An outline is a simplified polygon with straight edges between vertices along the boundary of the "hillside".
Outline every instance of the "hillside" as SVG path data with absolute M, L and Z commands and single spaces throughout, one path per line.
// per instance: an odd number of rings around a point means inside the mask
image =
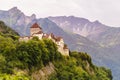
M 4 35 L 0 35 L 0 76 L 0 80 L 68 80 L 72 79 L 73 80 L 81 80 L 79 79 L 86 80 L 112 80 L 112 75 L 110 70 L 103 67 L 98 67 L 93 64 L 91 58 L 87 53 L 81 52 L 70 52 L 70 56 L 66 57 L 61 55 L 61 54 L 62 53 L 58 52 L 57 47 L 55 43 L 48 39 L 39 40 L 36 38 L 32 38 L 34 39 L 27 41 L 29 42 L 19 42 L 18 39 L 14 39 L 10 36 L 3 36 L 9 33 L 4 33 Z M 9 28 L 4 24 L 1 28 L 1 30 L 7 31 L 6 27 Z M 12 33 L 12 30 L 11 33 L 8 34 L 10 35 L 15 32 L 13 31 Z M 15 36 L 17 36 L 16 34 Z
M 2 21 L 0 21 L 0 33 L 2 34 L 11 35 L 9 34 L 13 35 L 17 35 L 15 36 L 20 35 L 15 31 L 13 30 L 9 27 Z
M 57 19 L 53 21 L 50 17 L 48 18 L 41 18 L 37 19 L 34 13 L 32 16 L 27 16 L 21 11 L 15 7 L 7 11 L 0 10 L 0 20 L 4 21 L 4 22 L 14 30 L 20 34 L 20 36 L 24 36 L 29 35 L 29 29 L 32 24 L 36 22 L 39 23 L 45 32 L 46 33 L 51 33 L 51 32 L 57 35 L 62 36 L 66 44 L 69 46 L 70 50 L 75 51 L 81 51 L 89 53 L 92 57 L 93 60 L 95 64 L 110 67 L 108 68 L 112 69 L 113 75 L 115 76 L 114 78 L 115 80 L 119 80 L 120 69 L 119 66 L 119 50 L 119 42 L 120 44 L 119 36 L 118 31 L 119 33 L 119 29 L 112 28 L 101 23 L 99 21 L 91 22 L 89 20 L 82 18 L 72 16 L 68 17 L 64 16 L 56 17 L 57 18 L 53 17 L 51 18 Z M 60 17 L 61 21 L 59 22 L 58 18 L 59 19 Z M 113 45 L 109 45 L 110 42 Z M 115 32 L 115 34 L 113 33 L 111 32 Z M 57 25 L 60 24 L 61 22 L 61 25 Z M 112 36 L 112 37 L 109 36 L 113 35 Z M 72 29 L 73 28 L 75 29 Z
M 119 59 L 120 55 L 119 56 L 120 48 L 120 28 L 111 27 L 103 24 L 96 20 L 97 21 L 92 22 L 84 18 L 77 17 L 73 16 L 58 16 L 56 17 L 48 17 L 48 19 L 56 23 L 60 28 L 64 29 L 64 31 L 75 33 L 85 37 L 90 40 L 96 43 L 101 47 L 99 48 L 100 47 L 96 47 L 97 51 L 92 57 L 98 60 L 93 62 L 97 63 L 95 64 L 102 65 L 106 65 L 106 66 L 111 68 L 113 72 L 114 78 L 114 80 L 119 80 L 120 77 L 117 76 L 120 74 L 118 70 L 120 70 L 119 65 L 120 65 L 119 63 L 120 57 Z M 94 52 L 94 51 L 95 50 L 91 51 L 88 53 Z M 76 49 L 78 48 L 75 49 L 80 51 L 80 49 Z M 87 48 L 86 51 L 88 51 Z M 96 57 L 97 56 L 99 57 Z

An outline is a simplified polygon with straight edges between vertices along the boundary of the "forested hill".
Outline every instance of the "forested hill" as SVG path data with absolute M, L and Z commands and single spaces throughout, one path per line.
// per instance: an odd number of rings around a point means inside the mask
M 86 53 L 82 52 L 78 52 L 74 51 L 75 52 L 70 52 L 70 56 L 67 57 L 63 56 L 58 52 L 57 47 L 55 43 L 48 39 L 39 40 L 37 37 L 35 37 L 27 42 L 19 42 L 18 39 L 19 37 L 17 33 L 13 30 L 12 30 L 8 27 L 2 22 L 0 22 L 0 80 L 112 80 L 112 75 L 110 70 L 103 67 L 99 67 L 93 64 L 90 56 Z
M 11 38 L 15 40 L 19 38 L 19 34 L 15 31 L 13 30 L 9 27 L 2 21 L 0 21 L 0 35 L 6 38 Z
M 0 21 L 0 33 L 12 35 L 20 35 L 15 31 L 13 30 L 9 27 L 2 21 Z

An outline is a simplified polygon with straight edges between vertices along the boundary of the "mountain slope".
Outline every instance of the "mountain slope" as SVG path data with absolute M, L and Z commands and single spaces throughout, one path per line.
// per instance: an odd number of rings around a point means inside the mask
M 87 53 L 79 52 L 72 52 L 71 51 L 70 56 L 64 57 L 66 56 L 62 56 L 60 52 L 58 52 L 57 45 L 49 39 L 41 39 L 43 40 L 34 39 L 34 38 L 26 42 L 12 39 L 12 37 L 7 36 L 3 36 L 6 34 L 12 35 L 11 34 L 15 33 L 17 37 L 17 34 L 12 29 L 7 26 L 2 22 L 0 22 L 0 27 L 1 33 L 5 34 L 3 35 L 0 35 L 0 80 L 68 80 L 72 79 L 77 80 L 94 80 L 98 79 L 103 80 L 112 80 L 112 75 L 110 70 L 106 68 L 102 67 L 99 67 L 93 64 L 91 58 Z M 4 33 L 4 31 L 6 32 L 8 33 Z
M 25 14 L 15 7 L 7 11 L 0 11 L 0 20 L 4 21 L 7 25 L 11 26 L 11 28 L 18 32 L 21 36 L 25 35 L 29 35 L 29 29 L 32 24 L 36 22 L 40 24 L 43 29 L 44 32 L 49 33 L 53 32 L 56 35 L 62 36 L 63 37 L 65 41 L 68 45 L 71 50 L 83 51 L 88 53 L 92 56 L 93 60 L 96 64 L 102 65 L 106 65 L 113 70 L 115 76 L 119 74 L 118 70 L 120 70 L 119 67 L 118 58 L 113 58 L 114 56 L 114 54 L 117 56 L 118 55 L 117 52 L 113 54 L 113 48 L 107 48 L 107 50 L 105 46 L 105 49 L 101 44 L 97 43 L 97 40 L 97 39 L 99 36 L 100 35 L 108 30 L 109 32 L 109 27 L 104 25 L 97 21 L 93 22 L 90 22 L 89 20 L 81 18 L 80 19 L 75 17 L 75 20 L 73 16 L 67 17 L 57 17 L 61 19 L 60 25 L 57 24 L 59 24 L 59 20 L 58 19 L 58 23 L 50 19 L 50 16 L 47 20 L 47 18 L 43 18 L 37 19 L 36 18 L 34 14 L 30 16 L 26 16 Z M 111 63 L 112 61 L 112 65 L 110 65 Z M 82 36 L 80 35 L 81 33 L 82 35 Z M 98 41 L 102 41 L 100 40 L 98 40 Z M 117 77 L 119 77 L 118 75 Z
M 117 71 L 120 70 L 119 65 L 120 65 L 119 63 L 120 57 L 119 59 L 120 55 L 119 53 L 120 51 L 120 28 L 116 28 L 107 26 L 103 24 L 98 21 L 90 22 L 89 20 L 82 18 L 71 16 L 65 17 L 67 16 L 60 16 L 56 17 L 49 17 L 47 18 L 54 22 L 60 27 L 66 31 L 75 33 L 83 36 L 94 42 L 98 43 L 100 46 L 100 48 L 97 48 L 97 52 L 94 53 L 98 53 L 96 54 L 98 55 L 94 54 L 93 59 L 95 56 L 99 56 L 97 57 L 97 61 L 93 61 L 97 64 L 100 65 L 106 65 L 106 66 L 111 68 L 115 77 L 114 79 L 117 80 L 119 80 L 120 76 L 119 78 L 118 76 L 120 73 Z M 86 50 L 88 51 L 87 48 Z
M 103 24 L 98 21 L 90 22 L 89 20 L 82 18 L 71 16 L 65 17 L 67 16 L 60 16 L 56 17 L 49 17 L 47 18 L 54 22 L 60 27 L 66 31 L 69 31 L 83 36 L 86 37 L 91 40 L 98 43 L 102 46 L 108 47 L 109 46 L 113 46 L 117 44 L 120 44 L 120 38 L 119 40 L 120 32 L 120 28 L 116 28 L 107 26 Z
M 4 23 L 5 22 L 0 21 L 0 33 L 4 34 L 13 35 L 20 35 L 15 31 L 13 30 Z
M 120 43 L 120 28 L 116 28 L 110 27 L 110 28 L 103 32 L 97 37 L 94 39 L 90 37 L 92 36 L 88 36 L 88 38 L 90 38 L 99 43 L 105 47 L 111 47 L 117 45 L 119 45 Z
M 106 31 L 104 30 L 108 29 L 108 27 L 100 23 L 99 21 L 91 22 L 89 20 L 82 18 L 71 16 L 65 17 L 67 16 L 59 16 L 57 17 L 48 17 L 48 19 L 49 19 L 57 24 L 57 25 L 65 30 L 78 34 L 79 34 L 85 37 L 95 34 L 96 34 L 96 36 L 100 34 L 100 33 Z
M 92 54 L 93 56 L 95 52 L 97 52 L 98 51 L 95 51 L 96 49 L 93 48 L 98 47 L 99 47 L 99 45 L 93 42 L 86 38 L 76 34 L 70 33 L 68 33 L 64 31 L 58 26 L 53 22 L 46 18 L 45 19 L 43 18 L 37 19 L 34 17 L 33 19 L 33 16 L 27 16 L 18 9 L 15 7 L 7 11 L 2 11 L 0 12 L 1 14 L 0 13 L 1 16 L 5 14 L 6 15 L 4 16 L 9 15 L 9 17 L 1 17 L 0 20 L 3 20 L 7 25 L 11 25 L 11 28 L 17 31 L 21 36 L 25 35 L 29 35 L 29 29 L 33 23 L 37 22 L 42 27 L 44 32 L 47 33 L 51 33 L 51 32 L 55 34 L 55 35 L 62 36 L 64 39 L 66 44 L 68 44 L 70 49 L 73 50 L 86 51 Z M 29 19 L 29 23 L 27 20 Z M 94 52 L 90 52 L 92 51 L 95 50 L 94 51 Z M 26 19 L 27 17 L 28 19 Z
M 16 8 L 18 7 L 15 7 L 7 11 L 0 11 L 0 20 L 4 21 L 5 23 L 11 27 L 13 27 L 11 28 L 15 30 L 21 35 L 26 35 L 26 33 L 29 34 L 29 32 L 27 32 L 28 28 L 27 27 L 29 24 L 30 23 L 36 19 L 36 16 L 34 14 L 30 16 L 25 16 L 25 14 L 18 9 Z M 25 33 L 23 32 L 22 31 L 22 30 L 26 32 Z

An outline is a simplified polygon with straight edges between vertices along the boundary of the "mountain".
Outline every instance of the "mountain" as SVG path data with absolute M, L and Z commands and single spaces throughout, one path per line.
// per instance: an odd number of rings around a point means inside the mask
M 100 48 L 97 48 L 97 52 L 96 52 L 99 57 L 96 59 L 100 61 L 95 61 L 96 64 L 101 65 L 106 65 L 106 66 L 111 68 L 113 72 L 113 74 L 115 77 L 115 79 L 113 80 L 119 80 L 118 74 L 120 74 L 118 71 L 119 69 L 120 71 L 120 68 L 118 67 L 120 64 L 119 65 L 120 56 L 119 51 L 120 53 L 120 28 L 111 27 L 103 24 L 96 20 L 97 21 L 92 22 L 86 19 L 78 17 L 71 16 L 65 17 L 67 16 L 60 16 L 56 17 L 49 17 L 47 18 L 55 23 L 61 28 L 65 31 L 78 34 L 79 35 L 83 36 L 92 41 L 100 45 Z M 94 54 L 93 59 L 94 57 L 96 54 Z M 87 49 L 86 50 L 87 52 Z M 101 55 L 98 55 L 99 54 Z M 103 57 L 100 57 L 101 56 Z
M 40 26 L 41 25 L 42 28 L 45 33 L 51 33 L 51 32 L 58 36 L 62 36 L 64 39 L 66 44 L 68 44 L 69 48 L 72 50 L 76 50 L 77 47 L 78 50 L 90 52 L 93 56 L 95 51 L 96 53 L 97 52 L 96 49 L 93 48 L 98 47 L 99 47 L 99 45 L 82 36 L 76 34 L 70 33 L 65 32 L 65 31 L 58 26 L 53 22 L 47 18 L 43 18 L 37 19 L 34 17 L 33 19 L 33 16 L 27 16 L 18 9 L 16 8 L 18 7 L 15 7 L 7 11 L 0 11 L 0 16 L 1 16 L 0 19 L 1 20 L 3 20 L 6 24 L 11 26 L 11 28 L 18 32 L 21 36 L 25 36 L 29 35 L 29 29 L 33 23 L 37 22 Z M 9 17 L 4 17 L 2 15 L 9 15 Z M 91 51 L 92 51 L 94 50 L 94 52 L 91 53 Z M 30 19 L 29 20 L 29 21 L 26 20 Z M 12 16 L 13 15 L 15 16 Z
M 20 35 L 24 35 L 29 34 L 28 29 L 30 28 L 27 28 L 28 25 L 33 22 L 36 18 L 36 16 L 34 14 L 30 16 L 25 16 L 25 14 L 18 9 L 16 8 L 18 7 L 15 7 L 7 11 L 2 11 L 1 9 L 0 13 L 1 17 L 0 15 L 0 20 L 4 21 L 7 25 L 12 26 L 12 30 L 13 29 L 19 33 Z
M 90 40 L 91 40 L 98 43 L 102 46 L 107 47 L 116 45 L 120 44 L 120 43 L 119 39 L 120 41 L 119 35 L 120 37 L 120 28 L 111 27 L 103 24 L 96 20 L 97 21 L 92 22 L 86 19 L 78 17 L 71 16 L 65 17 L 67 16 L 60 16 L 56 17 L 48 17 L 48 19 L 52 21 L 58 25 L 60 27 L 66 31 L 78 34 L 87 38 Z
M 114 48 L 111 47 L 105 47 L 102 45 L 101 44 L 104 40 L 101 43 L 99 39 L 99 43 L 98 41 L 99 37 L 98 36 L 107 31 L 109 31 L 110 27 L 112 29 L 111 27 L 101 24 L 99 21 L 91 22 L 89 20 L 82 18 L 71 16 L 67 17 L 65 16 L 55 17 L 41 18 L 37 19 L 35 14 L 31 15 L 32 16 L 27 16 L 21 11 L 15 7 L 7 11 L 0 10 L 0 20 L 4 21 L 4 22 L 14 30 L 20 34 L 20 36 L 28 36 L 29 34 L 29 29 L 33 23 L 37 22 L 42 28 L 45 33 L 51 33 L 51 32 L 55 34 L 55 35 L 62 36 L 65 42 L 69 47 L 71 51 L 77 50 L 75 51 L 81 51 L 89 53 L 92 57 L 95 64 L 96 63 L 98 65 L 104 65 L 112 69 L 114 75 L 117 79 L 115 80 L 119 80 L 119 73 L 120 68 L 119 67 L 119 58 L 118 53 L 115 53 L 113 54 Z M 115 48 L 118 52 L 119 48 L 118 45 L 114 45 L 118 48 Z M 112 58 L 115 57 L 116 57 L 117 55 L 117 58 Z M 112 49 L 113 51 L 111 51 Z M 60 19 L 62 20 L 59 20 Z M 80 25 L 82 26 L 79 26 Z M 104 34 L 103 35 L 104 37 Z
M 0 21 L 0 80 L 68 80 L 72 79 L 77 80 L 94 80 L 98 79 L 103 80 L 112 80 L 112 75 L 110 70 L 104 67 L 99 67 L 93 64 L 92 61 L 91 57 L 86 53 L 80 52 L 70 52 L 70 56 L 66 56 L 66 57 L 60 54 L 62 53 L 58 52 L 57 46 L 52 40 L 48 39 L 43 39 L 41 40 L 34 38 L 26 42 L 22 41 L 19 41 L 19 40 L 7 35 L 18 36 L 19 38 L 19 35 L 13 30 L 9 27 L 3 22 Z
M 98 21 L 90 22 L 89 20 L 82 18 L 71 16 L 65 17 L 67 16 L 60 16 L 56 17 L 49 17 L 47 18 L 54 22 L 60 27 L 65 30 L 69 32 L 71 32 L 81 35 L 85 37 L 90 36 L 94 34 L 95 34 L 97 35 L 93 35 L 96 36 L 100 34 L 100 33 L 106 31 L 104 30 L 108 29 L 108 26 L 106 26 L 102 24 Z

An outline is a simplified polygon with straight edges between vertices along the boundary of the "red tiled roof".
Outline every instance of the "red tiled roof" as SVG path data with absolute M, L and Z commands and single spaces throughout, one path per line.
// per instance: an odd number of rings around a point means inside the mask
M 36 23 L 35 23 L 29 28 L 38 28 L 43 29 Z

